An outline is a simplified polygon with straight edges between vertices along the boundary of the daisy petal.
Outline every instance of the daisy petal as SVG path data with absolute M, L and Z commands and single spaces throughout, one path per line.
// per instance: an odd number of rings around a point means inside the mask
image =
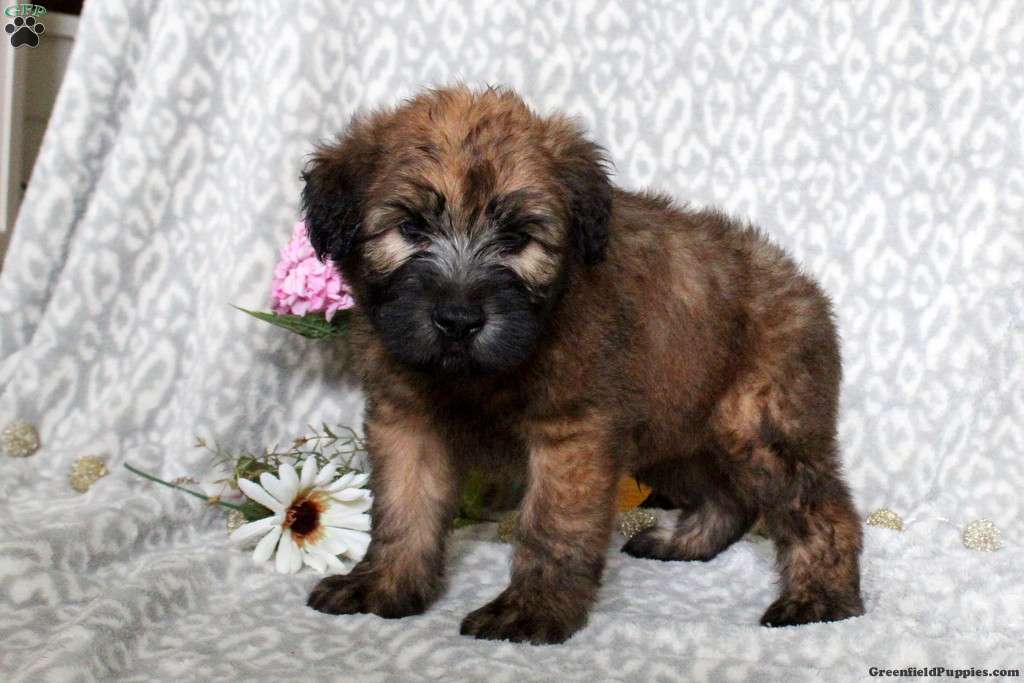
M 359 500 L 349 501 L 344 501 L 332 500 L 332 504 L 331 509 L 350 514 L 360 513 L 365 512 L 372 507 L 372 497 L 367 497 Z
M 298 555 L 299 549 L 295 543 L 290 529 L 285 529 L 282 533 L 275 559 L 275 568 L 278 573 L 285 574 L 293 573 L 294 557 Z
M 318 548 L 332 555 L 340 555 L 346 553 L 349 549 L 340 535 L 333 533 L 339 530 L 328 527 L 323 537 L 317 545 Z
M 355 531 L 340 529 L 335 529 L 334 534 L 339 535 L 349 548 L 346 554 L 349 558 L 357 561 L 362 559 L 365 555 L 371 539 L 369 534 L 361 531 Z
M 300 483 L 300 489 L 306 489 L 312 486 L 317 476 L 317 468 L 315 456 L 309 456 L 303 463 L 301 468 Z
M 346 574 L 350 573 L 357 563 L 342 557 L 339 558 L 336 558 L 340 566 L 340 570 L 336 573 L 342 574 Z
M 271 516 L 247 523 L 241 526 L 231 533 L 229 537 L 230 541 L 234 543 L 240 543 L 267 532 L 274 526 L 279 523 L 279 519 L 275 516 Z
M 261 564 L 267 562 L 273 555 L 281 535 L 281 528 L 279 525 L 271 528 L 270 532 L 257 544 L 253 552 L 253 558 L 255 562 Z
M 358 500 L 366 497 L 370 494 L 366 489 L 354 488 L 348 488 L 336 492 L 331 496 L 337 500 L 346 502 Z
M 333 573 L 347 573 L 345 564 L 336 556 L 324 551 L 316 550 L 317 554 L 324 559 L 327 570 Z
M 321 518 L 322 523 L 329 527 L 343 528 L 364 531 L 368 531 L 371 527 L 371 519 L 370 515 L 363 513 L 353 513 L 348 511 L 344 511 L 334 508 L 329 512 L 324 514 Z
M 362 489 L 370 479 L 369 473 L 360 473 L 350 472 L 340 478 L 329 486 L 328 490 L 332 492 L 340 491 L 346 489 Z
M 352 482 L 356 475 L 354 472 L 347 472 L 327 487 L 328 491 L 338 491 L 350 487 L 350 483 Z
M 286 491 L 280 480 L 269 472 L 265 472 L 260 475 L 260 485 L 272 496 L 284 505 L 289 505 L 292 501 L 286 497 Z
M 339 464 L 339 460 L 335 459 L 331 461 L 321 469 L 314 482 L 315 486 L 322 487 L 331 482 L 337 471 Z
M 354 488 L 360 488 L 365 486 L 365 484 L 369 481 L 370 477 L 370 473 L 360 473 L 354 475 L 352 480 L 349 485 Z
M 281 512 L 283 508 L 282 504 L 261 487 L 253 482 L 246 479 L 239 479 L 238 484 L 241 491 L 250 499 L 276 512 Z
M 282 492 L 286 494 L 286 499 L 289 504 L 293 501 L 299 489 L 299 478 L 293 466 L 289 463 L 284 463 L 279 470 L 279 475 L 284 488 Z
M 312 552 L 303 552 L 303 562 L 316 572 L 322 574 L 326 571 L 327 563 L 323 556 Z

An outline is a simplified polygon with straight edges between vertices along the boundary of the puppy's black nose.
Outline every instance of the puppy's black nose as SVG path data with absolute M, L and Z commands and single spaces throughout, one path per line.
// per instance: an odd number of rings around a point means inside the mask
M 483 327 L 485 320 L 485 315 L 482 307 L 478 305 L 453 303 L 442 303 L 435 306 L 432 315 L 433 324 L 439 329 L 444 336 L 452 340 L 462 340 L 470 338 L 474 335 Z

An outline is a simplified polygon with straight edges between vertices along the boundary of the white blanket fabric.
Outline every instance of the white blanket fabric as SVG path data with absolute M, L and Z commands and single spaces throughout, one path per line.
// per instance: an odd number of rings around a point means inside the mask
M 559 3 L 543 1 L 331 3 L 92 0 L 86 8 L 70 66 L 0 278 L 0 424 L 20 417 L 38 425 L 44 447 L 30 459 L 0 459 L 0 671 L 4 680 L 586 680 L 861 680 L 871 667 L 1022 668 L 1024 503 L 1024 13 L 1013 0 L 946 4 L 757 2 Z M 611 546 L 605 584 L 588 627 L 563 646 L 544 647 L 475 641 L 457 635 L 461 617 L 501 591 L 511 548 L 494 542 L 490 526 L 459 531 L 451 548 L 449 590 L 425 615 L 391 622 L 369 615 L 329 617 L 303 607 L 314 576 L 279 577 L 226 545 L 222 515 L 125 473 L 125 460 L 169 477 L 194 473 L 203 457 L 189 447 L 196 433 L 238 447 L 284 441 L 314 422 L 358 424 L 362 402 L 329 349 L 245 317 L 227 304 L 265 308 L 272 266 L 297 212 L 300 167 L 314 140 L 340 130 L 353 112 L 453 80 L 514 85 L 540 110 L 576 113 L 615 159 L 621 186 L 653 186 L 694 202 L 719 205 L 762 226 L 821 279 L 836 303 L 846 359 L 841 436 L 848 477 L 863 513 L 885 505 L 904 516 L 906 532 L 868 528 L 862 565 L 867 615 L 845 622 L 771 630 L 756 624 L 775 591 L 771 547 L 743 540 L 710 564 L 660 563 L 627 558 Z M 66 475 L 75 457 L 103 453 L 114 471 L 84 495 L 71 490 Z M 1004 549 L 987 555 L 963 547 L 959 530 L 977 518 L 991 518 L 1003 530 Z

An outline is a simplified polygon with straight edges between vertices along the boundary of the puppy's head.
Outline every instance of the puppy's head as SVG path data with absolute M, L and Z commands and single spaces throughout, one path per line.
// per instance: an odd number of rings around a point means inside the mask
M 355 119 L 337 143 L 317 149 L 304 171 L 303 206 L 312 244 L 321 258 L 330 257 L 351 283 L 357 300 L 389 352 L 401 362 L 427 371 L 449 373 L 494 373 L 513 369 L 528 359 L 572 268 L 594 265 L 604 257 L 612 195 L 602 152 L 565 117 L 537 117 L 513 92 L 493 89 L 479 92 L 455 88 L 424 93 L 398 108 Z

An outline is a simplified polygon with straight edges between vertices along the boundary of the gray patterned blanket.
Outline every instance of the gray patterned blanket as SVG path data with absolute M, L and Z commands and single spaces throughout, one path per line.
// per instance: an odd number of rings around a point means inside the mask
M 0 279 L 0 423 L 22 418 L 38 426 L 43 446 L 33 457 L 0 459 L 0 677 L 7 681 L 178 680 L 758 680 L 861 680 L 876 668 L 1018 669 L 1024 666 L 1024 362 L 1024 12 L 1013 0 L 960 3 L 622 2 L 291 2 L 94 0 L 87 5 L 76 46 Z M 194 434 L 250 448 L 288 439 L 313 422 L 358 424 L 362 402 L 329 349 L 240 315 L 228 303 L 265 309 L 272 266 L 297 213 L 300 167 L 314 140 L 339 130 L 353 112 L 455 79 L 514 85 L 540 110 L 578 114 L 617 163 L 617 182 L 628 187 L 651 186 L 700 204 L 717 204 L 760 224 L 821 280 L 836 302 L 846 366 L 841 434 L 848 477 L 864 515 L 884 505 L 904 518 L 904 532 L 868 527 L 863 561 L 867 615 L 846 622 L 770 630 L 756 624 L 774 592 L 771 549 L 758 541 L 740 542 L 710 564 L 632 560 L 610 546 L 607 578 L 589 626 L 563 646 L 541 647 L 471 641 L 457 634 L 460 617 L 500 592 L 511 552 L 487 526 L 457 531 L 449 559 L 450 589 L 425 616 L 389 621 L 372 616 L 327 617 L 303 607 L 314 575 L 278 576 L 227 545 L 222 514 L 124 472 L 125 460 L 169 478 L 192 473 L 203 463 Z M 81 495 L 68 486 L 68 468 L 85 454 L 104 454 L 113 473 Z M 982 517 L 1002 528 L 1003 549 L 987 554 L 964 547 L 961 530 Z

